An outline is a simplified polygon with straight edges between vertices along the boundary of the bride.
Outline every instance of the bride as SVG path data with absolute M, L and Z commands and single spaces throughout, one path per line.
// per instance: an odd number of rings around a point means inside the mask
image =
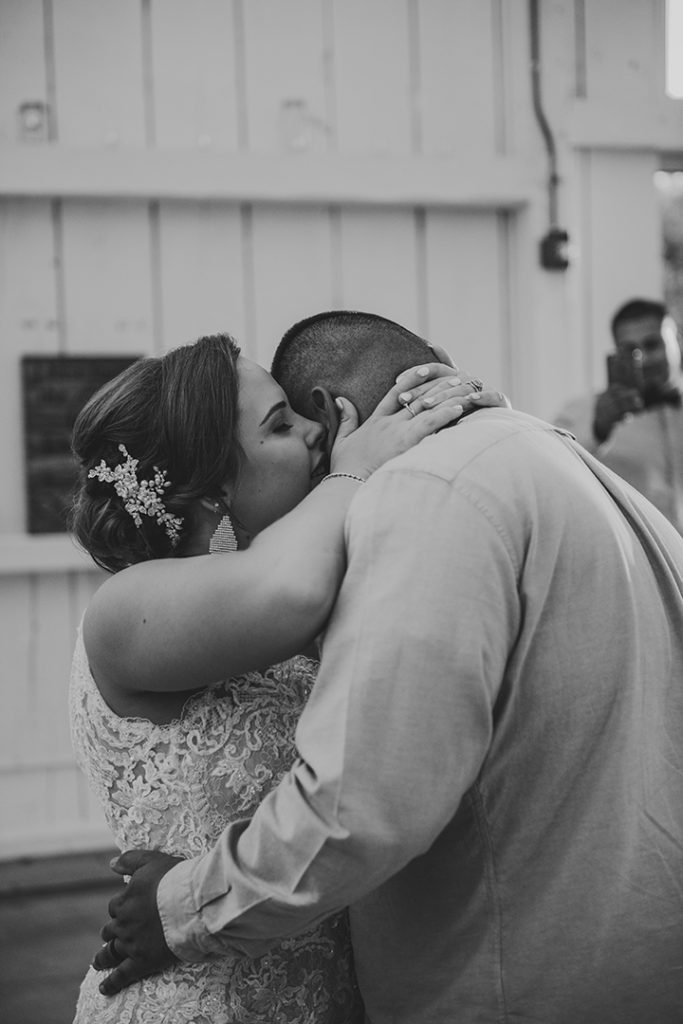
M 322 427 L 293 412 L 284 393 L 265 370 L 243 357 L 233 340 L 223 333 L 134 364 L 98 392 L 78 415 L 72 445 L 83 472 L 70 523 L 75 537 L 99 565 L 112 573 L 86 610 L 76 642 L 70 688 L 70 714 L 74 748 L 121 850 L 144 846 L 187 858 L 208 851 L 229 822 L 249 817 L 295 759 L 294 730 L 315 678 L 314 642 L 331 609 L 344 568 L 343 523 L 348 506 L 363 480 L 384 462 L 459 416 L 472 388 L 442 364 L 430 364 L 421 376 L 408 369 L 361 428 L 351 404 L 339 398 L 341 424 L 328 461 Z M 238 1024 L 360 1024 L 364 1016 L 355 982 L 346 917 L 340 914 L 256 959 L 223 958 L 200 964 L 178 964 L 109 998 L 101 975 L 91 967 L 82 985 L 74 1024 Z M 429 391 L 430 402 L 416 415 L 398 400 L 407 386 L 414 396 Z M 493 392 L 482 403 L 500 401 Z

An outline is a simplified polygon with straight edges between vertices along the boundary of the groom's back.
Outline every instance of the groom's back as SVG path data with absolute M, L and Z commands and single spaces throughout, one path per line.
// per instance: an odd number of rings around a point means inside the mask
M 394 518 L 422 558 L 428 583 L 415 596 L 415 620 L 420 620 L 419 604 L 428 603 L 432 627 L 417 626 L 409 644 L 423 644 L 422 700 L 443 702 L 442 715 L 451 716 L 450 745 L 433 754 L 415 750 L 416 771 L 432 771 L 435 807 L 447 804 L 442 773 L 474 779 L 428 850 L 352 909 L 357 966 L 372 1022 L 536 1020 L 549 1024 L 679 1024 L 683 1003 L 683 540 L 646 501 L 546 425 L 522 414 L 498 410 L 483 412 L 427 441 L 381 470 L 352 510 L 349 525 L 350 572 L 354 572 L 354 538 L 367 529 L 366 515 Z M 448 679 L 430 666 L 447 662 L 451 651 Z M 411 630 L 410 616 L 402 608 L 401 629 Z M 418 507 L 413 521 L 399 503 Z M 412 568 L 413 587 L 420 587 L 419 573 Z

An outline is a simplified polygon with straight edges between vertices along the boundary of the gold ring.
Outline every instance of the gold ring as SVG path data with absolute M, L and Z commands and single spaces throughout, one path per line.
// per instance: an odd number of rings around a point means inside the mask
M 412 403 L 406 403 L 405 407 L 410 413 L 413 418 L 417 416 L 416 412 L 412 409 L 411 404 Z

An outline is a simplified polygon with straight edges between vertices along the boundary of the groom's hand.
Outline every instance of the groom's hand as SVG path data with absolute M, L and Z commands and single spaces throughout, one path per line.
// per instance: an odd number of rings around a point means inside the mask
M 118 874 L 131 876 L 129 882 L 109 903 L 110 922 L 100 931 L 105 944 L 94 957 L 93 966 L 98 970 L 113 969 L 99 986 L 103 995 L 112 995 L 145 977 L 154 974 L 175 963 L 177 959 L 167 946 L 157 907 L 156 895 L 160 879 L 182 859 L 162 853 L 143 850 L 135 850 L 124 853 L 110 865 Z

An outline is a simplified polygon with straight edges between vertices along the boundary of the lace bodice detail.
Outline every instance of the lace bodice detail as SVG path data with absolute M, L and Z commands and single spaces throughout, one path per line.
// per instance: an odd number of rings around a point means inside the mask
M 91 676 L 80 629 L 73 660 L 69 697 L 72 739 L 77 761 L 101 804 L 119 849 L 152 848 L 189 859 L 210 849 L 228 822 L 251 815 L 263 797 L 290 767 L 295 757 L 294 736 L 297 721 L 315 679 L 316 664 L 302 657 L 227 681 L 189 698 L 179 718 L 161 726 L 142 718 L 120 718 L 105 703 Z M 80 1024 L 243 1024 L 340 1024 L 359 1020 L 346 918 L 343 914 L 296 938 L 286 940 L 264 957 L 178 965 L 113 997 L 100 997 L 96 987 L 102 977 L 91 969 L 83 984 L 76 1020 Z

